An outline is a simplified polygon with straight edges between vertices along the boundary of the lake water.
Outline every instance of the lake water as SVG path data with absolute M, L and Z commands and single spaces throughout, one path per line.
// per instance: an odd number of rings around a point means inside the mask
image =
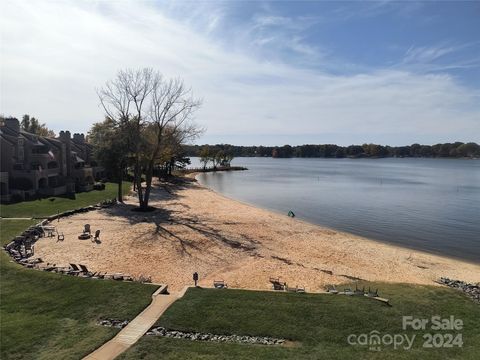
M 480 263 L 480 160 L 432 159 L 309 159 L 235 158 L 231 165 L 246 166 L 249 171 L 222 172 L 201 174 L 196 178 L 204 185 L 227 196 L 261 207 L 274 210 L 286 215 L 291 209 L 298 218 L 317 224 L 394 244 Z M 192 157 L 192 165 L 198 165 L 198 159 Z

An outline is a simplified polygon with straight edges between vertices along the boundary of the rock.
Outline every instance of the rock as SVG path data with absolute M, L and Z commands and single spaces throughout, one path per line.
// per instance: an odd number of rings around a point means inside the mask
M 220 335 L 208 333 L 190 332 L 186 332 L 174 330 L 168 330 L 162 327 L 153 327 L 146 332 L 146 335 L 151 336 L 161 336 L 170 338 L 185 339 L 193 341 L 229 342 L 254 344 L 273 345 L 283 345 L 286 340 L 267 337 L 263 337 L 232 335 Z M 113 326 L 107 324 L 112 324 L 115 320 L 110 321 L 106 320 L 103 320 L 98 323 L 105 326 Z M 127 321 L 120 322 L 116 319 L 116 323 L 123 328 L 129 322 Z
M 439 281 L 441 283 L 452 288 L 454 288 L 463 292 L 468 296 L 474 301 L 480 303 L 480 286 L 477 284 L 470 284 L 463 281 L 458 280 L 454 280 L 447 278 L 441 277 Z

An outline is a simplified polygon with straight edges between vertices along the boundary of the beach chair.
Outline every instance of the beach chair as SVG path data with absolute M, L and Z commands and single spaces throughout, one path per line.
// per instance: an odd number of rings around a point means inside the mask
M 80 264 L 77 266 L 79 266 L 81 270 L 83 275 L 87 277 L 92 277 L 97 273 L 89 271 L 85 265 Z
M 124 275 L 123 277 L 123 281 L 134 281 L 134 278 L 132 276 L 128 275 Z
M 268 280 L 272 283 L 273 289 L 273 290 L 277 291 L 281 291 L 285 290 L 286 286 L 286 285 L 285 281 L 284 283 L 280 282 L 280 279 L 278 278 L 271 278 Z
M 139 276 L 134 279 L 134 281 L 144 283 L 151 283 L 151 276 L 147 276 L 140 274 Z
M 349 296 L 353 296 L 354 295 L 354 291 L 353 291 L 349 288 L 345 288 L 344 290 L 344 294 Z
M 366 296 L 371 297 L 378 297 L 378 289 L 375 290 L 375 292 L 371 291 L 370 288 L 369 286 L 368 293 L 366 293 Z
M 90 224 L 85 224 L 84 227 L 83 233 L 86 234 L 86 233 L 91 234 L 91 229 Z
M 35 258 L 37 259 L 23 259 L 20 261 L 18 262 L 28 268 L 33 268 L 37 267 L 38 264 L 43 262 L 44 261 L 40 258 Z
M 59 241 L 63 241 L 64 239 L 64 233 L 62 232 L 63 233 L 58 233 L 58 230 L 57 232 L 57 242 Z
M 357 284 L 354 292 L 354 295 L 359 296 L 364 296 L 364 287 L 362 290 L 358 289 Z
M 25 250 L 25 257 L 30 257 L 34 255 L 34 245 L 30 242 L 26 242 L 24 246 Z
M 53 270 L 51 271 L 68 275 L 77 275 L 81 273 L 81 272 L 76 265 L 72 266 L 72 264 L 68 264 L 70 265 L 66 267 L 57 267 Z
M 336 289 L 334 285 L 327 287 L 327 292 L 333 294 L 338 294 L 338 290 Z
M 276 291 L 283 291 L 285 290 L 287 285 L 285 284 L 287 283 L 275 282 L 277 283 L 273 283 L 273 289 Z
M 93 241 L 95 241 L 99 240 L 100 232 L 100 230 L 96 230 L 95 233 L 95 235 Z
M 219 289 L 227 288 L 227 284 L 222 280 L 214 280 L 213 284 L 214 286 L 214 288 Z
M 46 264 L 42 262 L 42 263 L 36 265 L 38 266 L 34 267 L 39 270 L 50 272 L 57 268 L 55 264 L 46 263 Z
M 75 264 L 70 263 L 69 266 L 70 266 L 70 270 L 67 272 L 70 276 L 71 275 L 83 276 L 84 271 L 81 269 Z
M 119 281 L 123 281 L 124 277 L 125 276 L 121 273 L 115 273 L 111 275 L 111 279 Z

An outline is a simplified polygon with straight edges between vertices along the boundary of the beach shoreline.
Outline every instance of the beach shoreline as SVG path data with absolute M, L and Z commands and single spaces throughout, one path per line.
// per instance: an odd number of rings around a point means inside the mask
M 301 286 L 312 292 L 323 290 L 326 285 L 346 283 L 356 279 L 376 281 L 433 285 L 442 276 L 458 279 L 473 283 L 480 282 L 480 265 L 397 246 L 324 227 L 254 206 L 225 196 L 196 182 L 193 174 L 189 174 L 181 183 L 157 183 L 152 194 L 151 205 L 159 209 L 151 213 L 137 213 L 130 211 L 135 205 L 135 197 L 128 197 L 126 202 L 109 209 L 98 210 L 65 218 L 55 224 L 65 235 L 65 241 L 59 242 L 52 238 L 42 238 L 36 243 L 35 255 L 48 262 L 57 264 L 82 263 L 92 270 L 150 276 L 154 282 L 168 284 L 171 289 L 178 289 L 191 284 L 193 271 L 200 274 L 200 286 L 211 287 L 214 280 L 224 280 L 230 287 L 263 290 L 270 288 L 269 277 L 279 278 L 290 286 Z M 91 224 L 93 230 L 101 229 L 100 243 L 78 240 L 78 235 L 86 222 Z

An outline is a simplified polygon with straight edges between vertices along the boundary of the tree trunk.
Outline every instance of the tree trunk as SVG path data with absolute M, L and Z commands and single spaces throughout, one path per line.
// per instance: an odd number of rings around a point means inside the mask
M 123 191 L 122 187 L 123 177 L 123 169 L 121 168 L 119 169 L 118 186 L 118 194 L 117 196 L 118 202 L 123 203 Z
M 138 159 L 137 159 L 134 170 L 135 172 L 134 176 L 137 189 L 137 193 L 139 201 L 139 204 L 140 208 L 144 208 L 143 203 L 144 203 L 143 198 L 143 194 L 142 187 L 141 182 L 142 184 L 142 174 Z
M 143 204 L 141 204 L 141 208 L 145 210 L 149 209 L 148 208 L 149 198 L 152 186 L 153 172 L 154 163 L 153 160 L 149 163 L 147 170 L 146 168 L 146 187 L 143 202 Z

